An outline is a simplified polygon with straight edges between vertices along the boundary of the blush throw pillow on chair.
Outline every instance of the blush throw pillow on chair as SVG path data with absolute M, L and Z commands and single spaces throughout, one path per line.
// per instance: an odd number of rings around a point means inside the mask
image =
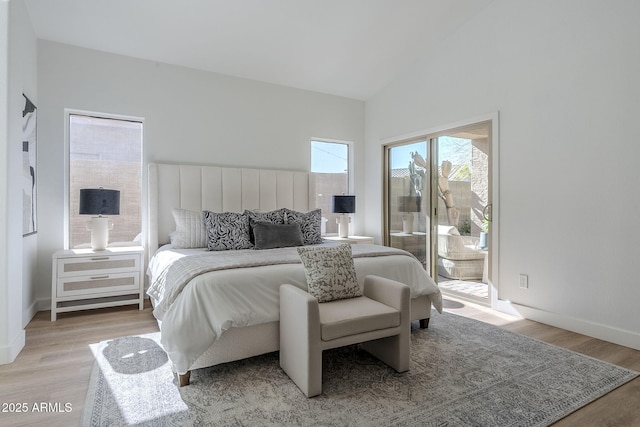
M 322 303 L 335 300 L 358 297 L 363 294 L 357 281 L 350 244 L 344 244 L 337 247 L 301 247 L 297 249 L 305 269 L 305 274 L 309 293 Z

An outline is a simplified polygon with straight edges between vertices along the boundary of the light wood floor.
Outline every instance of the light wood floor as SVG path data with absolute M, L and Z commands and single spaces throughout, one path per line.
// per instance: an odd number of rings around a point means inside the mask
M 49 312 L 39 312 L 26 329 L 26 345 L 14 363 L 0 366 L 0 422 L 0 426 L 69 426 L 80 425 L 82 409 L 88 386 L 94 358 L 88 345 L 112 338 L 128 335 L 149 333 L 159 330 L 149 307 L 141 311 L 131 307 L 123 307 L 65 314 L 61 314 L 57 322 L 50 322 Z M 494 312 L 485 307 L 447 297 L 444 302 L 447 311 L 479 320 L 528 336 L 582 353 L 627 368 L 640 371 L 640 351 L 634 350 L 560 329 Z M 640 377 L 632 381 L 558 422 L 555 426 L 640 426 Z M 40 403 L 51 404 L 53 409 L 65 410 L 65 404 L 70 404 L 71 412 L 33 412 L 33 406 Z M 28 413 L 6 413 L 4 404 L 27 403 Z

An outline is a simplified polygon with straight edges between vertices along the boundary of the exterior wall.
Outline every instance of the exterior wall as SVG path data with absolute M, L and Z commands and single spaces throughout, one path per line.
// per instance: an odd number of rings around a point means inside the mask
M 128 212 L 140 212 L 141 188 L 136 191 L 121 191 L 120 200 L 120 214 L 108 217 L 113 221 L 113 228 L 109 233 L 109 242 L 131 242 L 141 233 L 142 229 L 141 217 L 136 221 L 129 219 L 125 222 L 124 215 Z M 109 182 L 112 188 L 130 188 L 124 183 L 141 182 L 141 168 L 132 166 L 121 162 L 115 162 L 109 168 L 109 175 L 104 177 L 104 182 Z M 74 233 L 70 236 L 70 247 L 88 244 L 91 240 L 91 232 L 86 226 L 91 217 L 86 215 L 75 216 L 72 221 Z M 88 182 L 81 177 L 95 175 L 95 170 L 103 169 L 108 163 L 100 160 L 100 168 L 93 167 L 93 160 L 75 160 L 73 166 L 77 172 L 77 176 L 80 182 Z M 80 187 L 72 184 L 70 198 L 70 209 L 76 213 L 78 212 Z
M 338 226 L 336 222 L 337 214 L 332 214 L 332 195 L 341 195 L 348 186 L 346 174 L 322 173 L 314 173 L 315 184 L 315 188 L 319 188 L 324 189 L 316 194 L 316 208 L 320 208 L 322 211 L 324 235 L 334 235 L 338 233 Z
M 483 211 L 489 200 L 489 170 L 488 139 L 472 140 L 472 162 L 471 193 L 473 200 L 470 201 L 470 215 L 471 231 L 472 235 L 478 235 L 483 229 Z

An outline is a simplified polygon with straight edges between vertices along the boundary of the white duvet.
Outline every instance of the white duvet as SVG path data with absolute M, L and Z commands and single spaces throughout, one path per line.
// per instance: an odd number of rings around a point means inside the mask
M 150 262 L 148 271 L 151 285 L 147 292 L 151 298 L 154 306 L 154 314 L 161 322 L 161 342 L 177 372 L 184 373 L 216 340 L 224 331 L 232 327 L 242 327 L 277 321 L 279 317 L 279 286 L 285 283 L 294 285 L 306 290 L 305 272 L 295 248 L 211 252 L 200 249 L 176 250 L 166 245 L 156 253 Z M 426 273 L 421 264 L 407 252 L 379 245 L 352 245 L 356 273 L 361 286 L 366 275 L 377 275 L 406 283 L 411 289 L 411 298 L 428 294 L 433 306 L 440 312 L 442 308 L 442 299 L 438 287 Z

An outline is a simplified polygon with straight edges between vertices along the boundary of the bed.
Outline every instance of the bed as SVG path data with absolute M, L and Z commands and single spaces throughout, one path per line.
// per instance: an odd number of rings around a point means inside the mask
M 296 214 L 305 221 L 315 210 L 311 195 L 315 194 L 313 176 L 307 172 L 210 166 L 151 163 L 148 170 L 148 210 L 147 237 L 149 285 L 147 290 L 160 326 L 161 341 L 179 377 L 180 385 L 188 384 L 191 370 L 215 365 L 279 350 L 279 285 L 287 283 L 306 289 L 304 268 L 294 247 L 268 247 L 262 251 L 247 246 L 229 250 L 209 250 L 202 248 L 200 223 L 193 219 L 204 211 L 221 215 L 240 215 L 284 212 L 294 219 Z M 358 280 L 362 286 L 365 275 L 374 274 L 407 283 L 411 289 L 411 315 L 423 328 L 428 325 L 432 304 L 439 312 L 443 306 L 439 289 L 412 255 L 401 250 L 375 245 L 352 245 L 354 263 Z M 313 245 L 326 246 L 339 243 L 314 240 Z M 194 241 L 184 242 L 185 237 Z

